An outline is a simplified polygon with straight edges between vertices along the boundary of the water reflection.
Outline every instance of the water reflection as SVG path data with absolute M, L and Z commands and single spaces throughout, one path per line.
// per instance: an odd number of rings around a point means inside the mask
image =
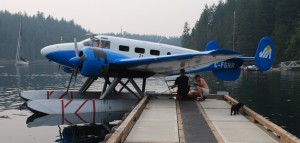
M 87 124 L 83 125 L 76 125 L 65 127 L 63 129 L 62 133 L 60 133 L 60 138 L 55 141 L 55 142 L 64 143 L 75 143 L 73 142 L 80 143 L 85 143 L 89 142 L 93 143 L 100 142 L 104 141 L 105 135 L 109 133 L 109 132 L 104 124 Z M 59 130 L 61 130 L 60 126 L 59 128 L 58 126 Z
M 126 112 L 122 111 L 116 111 L 114 112 L 104 112 L 88 113 L 70 114 L 44 115 L 34 114 L 27 118 L 27 127 L 32 128 L 32 127 L 51 126 L 58 126 L 60 137 L 56 142 L 62 142 L 66 143 L 71 142 L 98 142 L 103 141 L 106 134 L 110 133 L 113 125 L 109 124 L 110 122 L 122 119 Z M 63 129 L 61 132 L 61 125 Z
M 27 72 L 28 74 L 29 66 L 15 66 L 16 70 L 16 76 L 17 84 L 17 88 L 19 92 L 22 90 L 22 82 L 25 82 L 21 80 L 23 79 L 21 78 L 25 78 L 21 76 L 25 75 Z

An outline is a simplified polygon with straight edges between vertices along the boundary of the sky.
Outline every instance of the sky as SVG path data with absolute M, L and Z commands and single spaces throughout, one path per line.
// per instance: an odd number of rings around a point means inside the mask
M 59 19 L 63 18 L 67 20 L 74 20 L 74 22 L 80 25 L 84 28 L 94 33 L 105 33 L 109 32 L 120 33 L 122 27 L 123 31 L 138 34 L 151 34 L 167 36 L 181 36 L 183 29 L 184 23 L 188 22 L 191 28 L 196 24 L 197 19 L 198 21 L 206 3 L 210 7 L 213 3 L 218 4 L 219 0 L 1 0 L 0 10 L 7 10 L 12 13 L 25 12 L 29 15 L 33 15 L 37 13 L 37 11 L 43 12 L 45 16 L 49 15 Z

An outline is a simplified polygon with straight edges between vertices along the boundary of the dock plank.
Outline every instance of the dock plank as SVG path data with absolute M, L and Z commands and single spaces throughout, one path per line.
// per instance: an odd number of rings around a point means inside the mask
M 205 113 L 213 124 L 224 141 L 224 142 L 231 143 L 241 142 L 250 143 L 256 143 L 254 142 L 261 143 L 259 142 L 268 143 L 276 143 L 277 141 L 275 140 L 266 133 L 259 128 L 245 117 L 242 115 L 238 115 L 232 116 L 230 115 L 230 111 L 229 104 L 223 100 L 209 99 L 206 100 L 198 103 L 203 107 Z
M 140 117 L 136 123 L 127 137 L 125 141 L 126 142 L 130 143 L 135 142 L 179 142 L 179 135 L 178 131 L 177 118 L 176 105 L 175 100 L 169 99 L 151 99 L 146 106 Z

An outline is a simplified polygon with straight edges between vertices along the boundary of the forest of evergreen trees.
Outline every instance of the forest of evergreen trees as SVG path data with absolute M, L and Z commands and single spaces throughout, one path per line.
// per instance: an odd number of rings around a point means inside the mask
M 78 41 L 88 38 L 87 33 L 91 32 L 86 30 L 79 25 L 75 24 L 73 20 L 68 21 L 63 18 L 59 20 L 54 18 L 50 16 L 45 16 L 42 12 L 38 12 L 36 15 L 30 16 L 26 14 L 22 13 L 13 14 L 7 11 L 0 11 L 0 48 L 2 52 L 0 56 L 0 60 L 14 60 L 15 58 L 17 43 L 19 27 L 20 22 L 22 21 L 22 47 L 21 52 L 23 57 L 31 61 L 44 59 L 40 53 L 40 49 L 44 47 L 52 44 L 56 44 L 62 42 L 72 42 L 75 37 Z M 180 37 L 167 37 L 156 35 L 146 35 L 132 34 L 124 31 L 123 35 L 120 33 L 116 34 L 112 33 L 102 33 L 108 35 L 128 38 L 155 42 L 159 42 L 165 44 L 169 44 L 179 46 L 181 45 L 181 41 Z
M 199 20 L 198 20 L 193 28 L 190 28 L 189 24 L 185 23 L 182 36 L 182 46 L 185 47 L 198 50 L 203 50 L 207 42 L 211 40 L 216 40 L 223 49 L 233 49 L 233 44 L 235 48 L 234 49 L 240 52 L 246 56 L 254 56 L 259 40 L 264 36 L 271 36 L 275 45 L 275 50 L 276 54 L 275 58 L 275 62 L 278 63 L 282 61 L 293 60 L 300 60 L 300 52 L 299 48 L 300 40 L 300 0 L 286 0 L 282 1 L 276 0 L 226 0 L 225 2 L 221 1 L 216 5 L 206 6 L 201 15 Z M 235 39 L 233 42 L 234 20 L 234 12 L 235 14 Z
M 68 41 L 73 41 L 74 36 L 79 40 L 86 38 L 87 31 L 79 26 L 72 21 L 67 21 L 63 19 L 59 20 L 54 18 L 50 16 L 45 17 L 43 13 L 39 12 L 36 15 L 30 16 L 21 13 L 13 14 L 7 11 L 0 11 L 0 47 L 1 51 L 0 59 L 10 60 L 15 59 L 19 27 L 20 22 L 22 21 L 22 56 L 29 60 L 43 59 L 40 53 L 40 49 L 48 45 L 57 43 L 61 43 L 61 37 L 63 37 L 62 43 Z

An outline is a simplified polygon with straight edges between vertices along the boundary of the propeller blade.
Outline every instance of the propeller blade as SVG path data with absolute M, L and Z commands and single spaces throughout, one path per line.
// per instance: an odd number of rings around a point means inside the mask
M 75 52 L 76 57 L 80 56 L 79 55 L 78 48 L 76 40 L 76 38 L 74 38 L 74 42 Z
M 75 72 L 74 85 L 72 86 L 75 86 L 76 85 L 77 77 L 79 69 L 77 68 L 76 67 Z
M 73 70 L 68 84 L 66 93 L 68 94 L 69 88 L 73 77 L 74 71 L 75 70 Z

